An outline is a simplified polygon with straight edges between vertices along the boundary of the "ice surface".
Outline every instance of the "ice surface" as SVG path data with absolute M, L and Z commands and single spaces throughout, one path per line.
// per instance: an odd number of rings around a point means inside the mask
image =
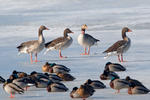
M 69 94 L 71 90 L 74 86 L 79 86 L 89 78 L 94 79 L 99 79 L 99 76 L 103 71 L 105 63 L 109 61 L 114 62 L 118 62 L 116 56 L 110 57 L 107 59 L 102 58 L 106 55 L 102 54 L 105 49 L 118 40 L 121 39 L 121 29 L 125 26 L 127 26 L 134 32 L 126 34 L 131 38 L 132 43 L 131 47 L 128 52 L 124 56 L 127 61 L 129 61 L 122 64 L 127 68 L 127 72 L 119 72 L 118 74 L 123 78 L 129 75 L 134 78 L 139 80 L 149 88 L 150 88 L 150 82 L 149 78 L 150 74 L 150 39 L 149 41 L 150 33 L 150 0 L 0 0 L 0 70 L 0 75 L 5 78 L 8 78 L 11 73 L 14 69 L 20 71 L 24 71 L 28 73 L 34 70 L 41 72 L 41 67 L 46 61 L 59 63 L 68 66 L 71 70 L 71 74 L 76 77 L 76 80 L 72 82 L 63 82 L 70 90 L 65 93 L 47 93 L 45 89 L 38 89 L 32 88 L 30 89 L 22 95 L 16 95 L 16 100 L 61 100 L 70 100 Z M 45 48 L 39 55 L 39 59 L 41 62 L 33 64 L 30 64 L 29 59 L 29 55 L 23 54 L 18 56 L 18 53 L 16 48 L 20 43 L 25 41 L 37 39 L 37 32 L 40 25 L 44 25 L 51 29 L 48 31 L 44 31 L 44 35 L 47 42 L 53 39 L 63 35 L 63 31 L 67 26 L 75 33 L 71 35 L 73 39 L 73 44 L 69 48 L 62 51 L 62 54 L 69 57 L 66 59 L 60 60 L 58 57 L 58 51 L 50 51 L 47 55 L 43 55 Z M 136 95 L 132 96 L 127 94 L 127 90 L 121 90 L 121 94 L 114 94 L 116 90 L 112 90 L 109 86 L 109 81 L 103 81 L 106 85 L 108 89 L 97 90 L 93 96 L 86 100 L 127 100 L 140 100 L 142 99 L 149 100 L 150 96 L 149 94 L 143 95 Z M 91 48 L 91 56 L 81 56 L 80 53 L 83 52 L 83 48 L 77 43 L 77 37 L 80 33 L 80 28 L 82 24 L 87 24 L 88 28 L 87 32 L 101 41 L 98 45 Z M 3 91 L 2 84 L 0 87 L 0 100 L 10 100 L 9 95 Z

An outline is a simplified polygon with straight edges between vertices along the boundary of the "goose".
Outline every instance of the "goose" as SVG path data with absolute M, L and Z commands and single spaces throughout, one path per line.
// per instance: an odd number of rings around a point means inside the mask
M 41 25 L 39 29 L 38 36 L 38 40 L 33 40 L 21 43 L 17 48 L 19 52 L 19 54 L 22 53 L 28 53 L 30 55 L 30 59 L 31 63 L 36 62 L 38 62 L 37 58 L 37 54 L 42 50 L 44 49 L 45 45 L 45 40 L 43 36 L 43 30 L 50 30 L 48 28 L 42 25 Z M 35 61 L 32 60 L 32 54 L 35 54 Z
M 8 80 L 3 84 L 3 88 L 5 91 L 6 92 L 9 94 L 10 94 L 10 98 L 14 98 L 15 93 L 16 94 L 20 94 L 24 93 L 24 89 L 21 88 L 21 87 L 14 83 L 12 83 L 10 79 L 6 79 Z
M 106 88 L 106 84 L 105 86 L 101 81 L 97 80 L 93 80 L 89 79 L 84 83 L 86 83 L 91 86 L 95 89 L 101 89 Z
M 85 24 L 83 25 L 82 25 L 81 29 L 81 33 L 78 37 L 78 42 L 83 48 L 84 46 L 85 52 L 85 53 L 80 54 L 83 55 L 89 55 L 90 53 L 90 47 L 94 45 L 99 41 L 101 40 L 96 39 L 92 36 L 88 34 L 85 34 L 85 30 L 87 29 L 87 25 Z M 86 51 L 87 47 L 88 49 L 88 54 Z
M 105 70 L 114 71 L 118 71 L 116 72 L 121 71 L 125 71 L 127 69 L 120 64 L 116 63 L 107 62 L 105 66 Z
M 68 34 L 70 33 L 74 33 L 68 28 L 67 27 L 64 31 L 64 36 L 62 37 L 57 38 L 51 41 L 46 43 L 45 46 L 46 50 L 44 54 L 45 54 L 49 51 L 54 50 L 59 50 L 59 57 L 61 58 L 65 58 L 67 57 L 63 57 L 61 53 L 61 50 L 65 49 L 66 48 L 67 48 L 72 44 L 73 40 Z
M 128 29 L 130 28 L 124 27 L 122 30 L 122 36 L 123 40 L 120 40 L 115 43 L 102 53 L 107 53 L 107 56 L 103 58 L 107 58 L 112 55 L 118 55 L 118 58 L 119 62 L 124 62 L 123 57 L 123 52 L 124 54 L 127 50 L 128 52 L 129 47 L 130 49 L 131 42 L 130 38 L 126 36 L 126 32 L 132 32 L 132 30 Z M 121 59 L 120 61 L 120 57 L 121 55 Z
M 112 89 L 119 90 L 115 93 L 120 93 L 120 89 L 127 88 L 129 88 L 130 83 L 124 79 L 120 79 L 116 77 L 112 77 L 111 82 L 110 80 L 110 84 L 109 84 Z

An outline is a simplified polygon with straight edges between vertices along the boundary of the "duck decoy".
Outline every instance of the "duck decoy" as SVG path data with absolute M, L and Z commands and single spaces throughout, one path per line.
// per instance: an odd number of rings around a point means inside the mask
M 95 89 L 101 89 L 106 88 L 106 84 L 105 86 L 103 82 L 102 84 L 102 82 L 98 80 L 94 80 L 88 79 L 85 83 L 91 86 Z
M 54 63 L 50 63 L 46 62 L 44 66 L 50 67 L 49 68 L 49 72 L 52 73 L 69 73 L 70 71 L 71 70 L 67 67 L 63 65 Z
M 29 77 L 24 77 L 20 78 L 13 74 L 12 75 L 11 74 L 9 78 L 12 82 L 13 83 L 14 83 L 24 89 L 27 90 L 27 88 L 35 85 L 35 82 Z
M 72 91 L 70 93 L 70 97 L 75 98 L 83 98 L 83 100 L 85 100 L 85 98 L 87 98 L 93 95 L 95 91 L 93 87 L 87 84 L 83 85 L 81 85 L 80 88 L 74 87 Z
M 62 83 L 58 82 L 54 82 L 50 81 L 48 84 L 47 89 L 48 92 L 64 92 L 68 91 L 68 88 Z
M 112 71 L 107 70 L 103 70 L 105 71 L 100 75 L 100 79 L 103 80 L 111 80 L 112 78 L 113 77 L 120 78 L 118 74 Z
M 21 43 L 17 48 L 18 48 L 19 53 L 28 53 L 30 56 L 31 63 L 33 63 L 32 56 L 32 54 L 35 54 L 35 61 L 33 62 L 38 62 L 37 58 L 37 54 L 42 50 L 44 49 L 45 45 L 45 40 L 43 36 L 43 30 L 50 30 L 48 28 L 42 25 L 41 25 L 39 29 L 38 36 L 38 40 L 34 40 Z
M 116 63 L 107 62 L 105 66 L 105 70 L 114 71 L 125 71 L 127 69 L 125 67 L 120 64 Z
M 0 83 L 5 83 L 6 80 L 2 77 L 0 75 Z
M 86 28 L 87 30 L 87 25 L 85 24 L 83 25 L 82 25 L 81 29 L 81 33 L 78 37 L 78 42 L 83 48 L 84 46 L 85 53 L 80 54 L 83 55 L 89 55 L 90 53 L 90 47 L 94 45 L 99 41 L 101 40 L 96 39 L 92 36 L 88 34 L 85 33 Z M 86 50 L 88 47 L 88 52 L 86 52 Z
M 58 76 L 59 75 L 45 73 L 45 75 L 47 75 L 51 81 L 55 82 L 59 82 L 63 80 Z
M 132 94 L 130 95 L 135 94 L 146 94 L 150 92 L 150 90 L 145 87 L 141 86 L 137 86 L 136 84 L 132 83 L 129 85 L 128 92 L 128 94 Z
M 65 49 L 66 48 L 67 48 L 72 44 L 73 40 L 68 34 L 70 33 L 74 33 L 68 28 L 67 27 L 64 31 L 64 36 L 62 37 L 57 38 L 45 44 L 46 50 L 47 51 L 43 54 L 45 54 L 49 51 L 54 50 L 59 50 L 59 57 L 61 58 L 65 58 L 67 57 L 63 57 L 61 53 L 61 50 Z
M 137 86 L 141 86 L 145 88 L 146 88 L 141 82 L 135 79 L 133 79 L 129 76 L 128 76 L 124 79 L 127 81 L 131 84 Z
M 104 58 L 106 58 L 112 55 L 118 55 L 118 58 L 119 62 L 124 62 L 123 57 L 123 53 L 124 53 L 130 48 L 131 42 L 130 38 L 126 36 L 126 32 L 132 32 L 132 30 L 128 29 L 130 28 L 124 27 L 122 30 L 122 36 L 123 40 L 120 40 L 115 43 L 102 53 L 107 53 L 107 56 Z M 120 61 L 120 57 L 121 55 L 121 59 Z
M 12 72 L 12 75 L 15 75 L 19 78 L 27 77 L 28 75 L 28 74 L 24 72 L 20 72 L 15 70 Z
M 47 82 L 51 79 L 48 78 L 50 77 L 42 73 L 39 73 L 35 71 L 34 71 L 30 73 L 30 77 L 31 76 L 33 80 L 42 80 Z
M 9 79 L 7 79 L 7 81 L 3 84 L 3 88 L 5 91 L 6 92 L 9 94 L 10 94 L 10 98 L 14 98 L 15 93 L 16 94 L 20 94 L 24 93 L 24 89 L 23 89 L 19 86 L 14 83 L 11 83 L 13 82 Z
M 38 88 L 47 88 L 49 81 L 39 80 L 41 79 L 36 79 L 35 82 L 35 87 Z
M 75 80 L 75 76 L 74 78 L 71 74 L 67 73 L 57 73 L 58 76 L 64 81 L 71 81 Z
M 111 82 L 110 80 L 110 84 L 109 84 L 112 89 L 119 90 L 115 93 L 120 93 L 120 89 L 127 88 L 129 88 L 130 83 L 124 79 L 120 79 L 116 77 L 112 77 Z

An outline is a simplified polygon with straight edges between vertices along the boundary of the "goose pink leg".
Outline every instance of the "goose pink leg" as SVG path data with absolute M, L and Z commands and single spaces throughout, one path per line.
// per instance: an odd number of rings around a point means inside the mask
M 61 52 L 61 48 L 59 51 L 59 57 L 62 58 L 68 58 L 66 56 L 64 56 L 66 57 L 62 56 Z
M 32 53 L 30 53 L 30 60 L 32 64 L 33 62 L 32 57 Z
M 37 60 L 37 52 L 35 55 L 35 61 L 33 62 L 41 62 Z
M 118 55 L 118 61 L 121 62 L 120 57 L 120 55 Z
M 80 54 L 82 55 L 90 55 L 86 52 L 86 48 L 84 49 L 85 53 Z

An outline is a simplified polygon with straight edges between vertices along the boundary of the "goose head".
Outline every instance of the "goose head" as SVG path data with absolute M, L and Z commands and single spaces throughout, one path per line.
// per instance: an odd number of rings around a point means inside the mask
M 82 34 L 84 34 L 86 29 L 88 28 L 86 24 L 84 24 L 81 26 L 81 30 Z
M 50 30 L 46 27 L 47 26 L 41 25 L 39 29 L 42 30 Z

